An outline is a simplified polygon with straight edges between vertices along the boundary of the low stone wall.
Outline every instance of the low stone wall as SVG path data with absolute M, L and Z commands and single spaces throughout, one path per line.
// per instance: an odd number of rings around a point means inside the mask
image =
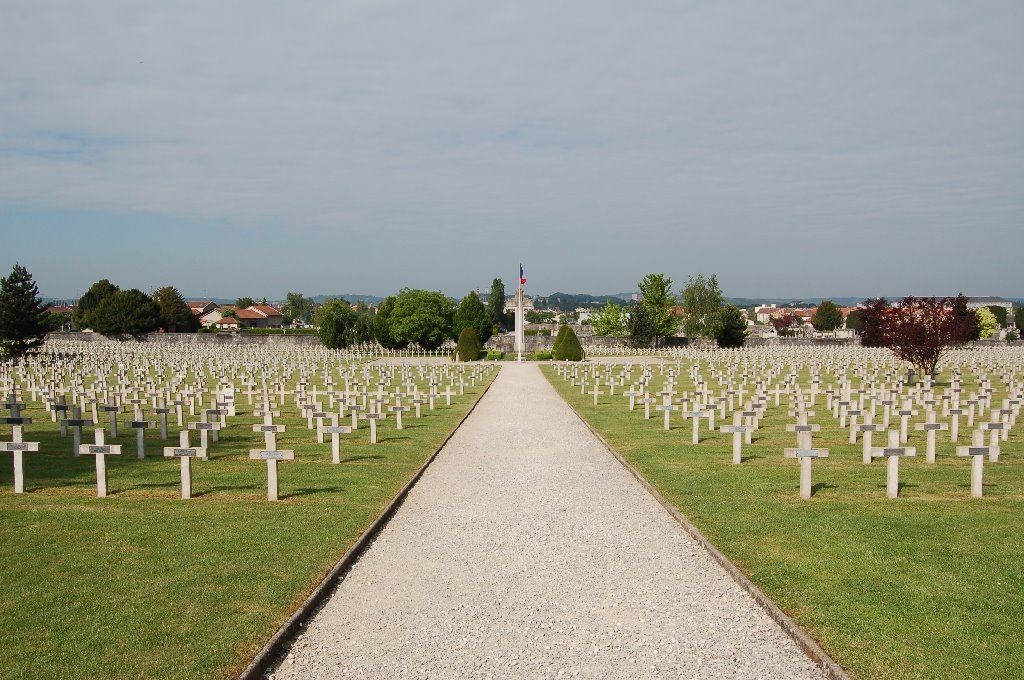
M 256 345 L 321 346 L 320 339 L 315 335 L 275 335 L 220 333 L 152 333 L 135 338 L 130 336 L 125 338 L 125 342 L 142 342 L 156 344 L 183 344 L 213 346 Z M 47 338 L 84 342 L 102 342 L 110 340 L 100 333 L 82 332 L 72 332 L 70 333 L 50 333 Z

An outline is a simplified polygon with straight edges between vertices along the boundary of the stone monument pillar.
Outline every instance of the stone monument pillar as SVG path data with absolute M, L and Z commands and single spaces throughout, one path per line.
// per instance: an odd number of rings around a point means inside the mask
M 522 354 L 525 350 L 525 328 L 524 305 L 524 291 L 521 284 L 517 289 L 516 295 L 515 340 L 515 350 L 517 354 L 517 361 L 522 362 Z

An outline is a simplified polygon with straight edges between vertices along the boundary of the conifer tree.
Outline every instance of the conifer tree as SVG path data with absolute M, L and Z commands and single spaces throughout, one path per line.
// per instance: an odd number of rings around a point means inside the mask
M 43 344 L 48 327 L 48 305 L 42 303 L 36 285 L 27 269 L 16 262 L 9 276 L 0 279 L 0 356 L 16 360 L 37 349 Z

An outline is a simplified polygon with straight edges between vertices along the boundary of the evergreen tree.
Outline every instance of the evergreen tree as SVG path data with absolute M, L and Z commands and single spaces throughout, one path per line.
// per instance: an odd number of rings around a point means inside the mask
M 460 302 L 454 314 L 453 333 L 456 337 L 460 337 L 463 329 L 469 327 L 473 328 L 481 345 L 491 337 L 492 324 L 486 309 L 475 291 L 471 291 Z
M 505 290 L 503 282 L 500 278 L 493 279 L 487 306 L 487 312 L 492 324 L 495 333 L 507 330 L 512 326 L 508 316 L 504 313 L 505 297 Z
M 247 296 L 237 298 L 235 302 L 235 307 L 239 309 L 246 309 L 256 304 L 254 299 Z
M 478 360 L 480 356 L 480 345 L 478 337 L 474 328 L 467 325 L 461 331 L 458 340 L 456 352 L 458 360 L 463 362 L 474 361 Z
M 180 292 L 174 286 L 164 286 L 153 292 L 152 299 L 159 306 L 161 319 L 160 323 L 166 332 L 177 333 L 188 333 L 197 331 L 201 323 L 185 302 Z
M 812 326 L 819 332 L 832 331 L 842 326 L 844 321 L 841 311 L 837 305 L 830 300 L 824 300 L 818 306 L 811 320 Z
M 5 359 L 18 359 L 37 349 L 43 344 L 49 324 L 48 313 L 49 305 L 43 304 L 39 296 L 38 289 L 31 275 L 26 268 L 16 263 L 8 276 L 0 279 L 0 355 Z
M 743 346 L 748 335 L 747 324 L 742 315 L 741 311 L 734 305 L 726 305 L 721 311 L 721 324 L 717 340 L 718 346 L 722 348 L 738 348 Z

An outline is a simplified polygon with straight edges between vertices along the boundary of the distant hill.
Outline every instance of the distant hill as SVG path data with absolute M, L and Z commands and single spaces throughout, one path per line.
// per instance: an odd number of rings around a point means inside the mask
M 733 298 L 726 298 L 726 302 L 742 308 L 758 305 L 775 304 L 779 306 L 804 307 L 814 306 L 827 299 L 842 307 L 852 307 L 857 306 L 867 298 L 863 297 L 816 297 L 794 298 L 754 298 L 737 297 Z
M 534 306 L 539 309 L 547 308 L 565 311 L 571 311 L 581 307 L 590 307 L 601 306 L 611 302 L 618 304 L 627 303 L 631 300 L 631 293 L 608 294 L 607 295 L 575 294 L 557 292 L 546 296 L 534 296 Z
M 352 303 L 356 303 L 363 302 L 374 305 L 378 304 L 385 299 L 378 296 L 363 294 L 332 294 L 330 295 L 323 295 L 313 296 L 312 298 L 316 303 L 321 304 L 328 300 L 340 298 Z

